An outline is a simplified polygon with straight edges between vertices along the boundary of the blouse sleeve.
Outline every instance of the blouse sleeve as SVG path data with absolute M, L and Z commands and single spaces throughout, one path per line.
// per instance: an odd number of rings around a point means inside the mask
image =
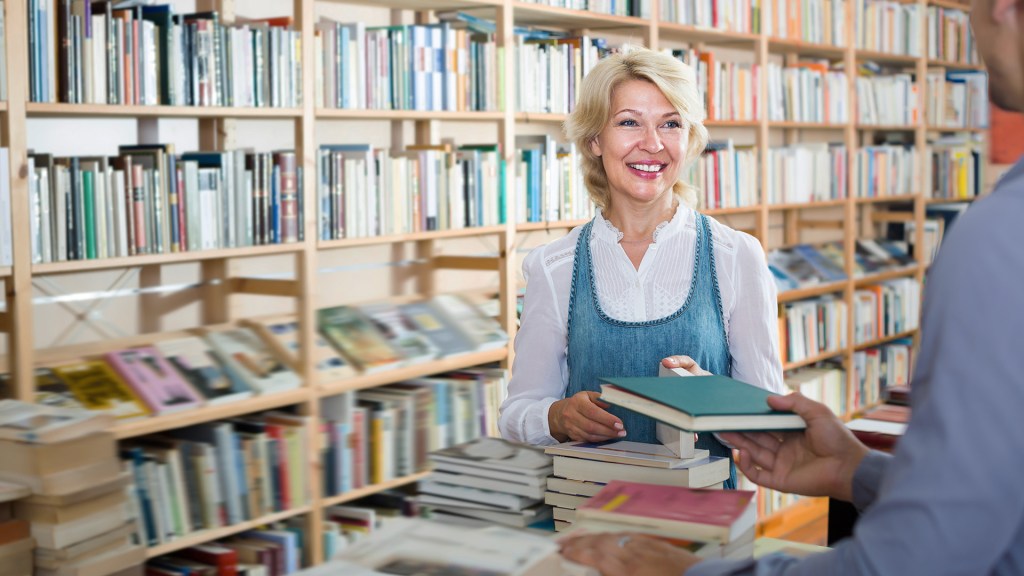
M 783 380 L 783 373 L 779 350 L 777 312 L 777 290 L 767 265 L 763 250 L 757 240 L 748 234 L 737 234 L 737 250 L 731 286 L 722 288 L 732 290 L 732 310 L 723 311 L 730 317 L 728 334 L 730 350 L 732 357 L 732 378 L 762 387 L 770 391 L 782 394 L 787 393 Z
M 563 398 L 568 381 L 566 358 L 567 334 L 566 319 L 559 309 L 556 287 L 544 265 L 545 247 L 538 247 L 525 257 L 523 269 L 527 284 L 520 326 L 515 339 L 515 356 L 511 378 L 508 387 L 508 396 L 500 408 L 499 427 L 503 438 L 535 445 L 556 444 L 557 440 L 550 436 L 548 424 L 548 410 L 551 404 Z

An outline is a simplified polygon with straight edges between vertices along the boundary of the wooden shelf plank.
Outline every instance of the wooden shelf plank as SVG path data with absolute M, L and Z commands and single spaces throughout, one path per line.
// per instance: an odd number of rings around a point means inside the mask
M 787 362 L 783 364 L 783 370 L 786 371 L 793 370 L 802 367 L 812 365 L 818 362 L 842 355 L 846 352 L 847 348 L 842 348 L 834 350 L 828 351 L 809 357 L 799 361 Z
M 855 279 L 855 287 L 859 288 L 870 285 L 879 283 L 888 280 L 914 275 L 919 271 L 919 265 L 913 264 L 900 269 L 891 270 L 858 278 Z
M 478 227 L 455 230 L 434 231 L 385 236 L 331 240 L 322 240 L 318 242 L 318 249 L 332 249 L 394 243 L 471 237 L 497 234 L 507 231 L 504 225 L 498 226 Z
M 850 123 L 825 123 L 805 122 L 783 121 L 769 121 L 768 126 L 772 129 L 792 129 L 815 130 L 844 130 Z
M 442 11 L 464 9 L 500 8 L 503 4 L 503 0 L 438 0 L 427 5 L 421 0 L 318 0 L 320 1 L 331 2 L 346 5 L 362 5 L 375 7 L 421 11 L 425 10 Z
M 967 63 L 937 59 L 928 59 L 926 64 L 930 67 L 937 67 L 950 68 L 958 70 L 967 70 L 982 71 L 984 70 L 984 66 L 980 64 Z
M 906 195 L 899 195 L 875 197 L 859 198 L 855 199 L 856 203 L 861 204 L 872 204 L 896 202 L 904 202 L 913 201 L 920 195 L 916 194 L 908 194 Z
M 199 531 L 173 541 L 147 548 L 146 553 L 147 558 L 155 558 L 186 548 L 226 537 L 307 513 L 311 512 L 311 506 L 304 506 L 295 509 L 271 514 L 252 520 L 220 528 Z
M 390 489 L 413 483 L 425 479 L 430 475 L 430 471 L 422 471 L 414 474 L 350 491 L 343 494 L 327 497 L 321 499 L 321 505 L 325 507 L 332 506 L 348 502 Z
M 708 128 L 756 128 L 761 125 L 761 121 L 757 120 L 713 120 L 705 120 L 704 125 Z
M 86 104 L 47 103 L 30 102 L 25 104 L 28 117 L 60 117 L 71 116 L 94 117 L 176 117 L 199 118 L 228 118 L 293 119 L 301 117 L 303 111 L 298 108 L 249 108 L 243 107 L 171 106 Z
M 926 204 L 962 203 L 967 203 L 972 202 L 978 198 L 976 197 L 969 197 L 967 198 L 926 198 Z
M 761 36 L 754 34 L 728 31 L 664 21 L 658 22 L 659 36 L 668 39 L 679 42 L 699 42 L 723 45 L 751 45 L 757 42 Z
M 426 362 L 400 368 L 367 375 L 362 375 L 340 381 L 321 384 L 318 391 L 320 396 L 330 396 L 338 394 L 405 380 L 422 377 L 454 370 L 458 370 L 505 359 L 508 354 L 508 347 L 503 347 L 493 350 L 464 354 L 445 359 Z
M 778 302 L 782 303 L 810 298 L 844 290 L 848 281 L 846 280 L 820 284 L 792 290 L 785 291 L 778 294 Z
M 642 18 L 623 16 L 617 16 L 598 12 L 575 10 L 565 8 L 549 6 L 513 0 L 511 4 L 514 14 L 513 19 L 517 26 L 532 26 L 551 27 L 560 29 L 573 28 L 606 29 L 645 29 L 649 27 L 650 21 Z
M 928 6 L 936 6 L 950 9 L 954 9 L 964 11 L 965 13 L 970 11 L 970 5 L 968 4 L 958 2 L 955 0 L 928 0 Z
M 738 214 L 755 213 L 761 210 L 761 205 L 754 205 L 752 206 L 733 207 L 725 208 L 703 209 L 699 211 L 706 215 L 713 216 Z
M 555 113 L 527 112 L 518 112 L 514 114 L 516 121 L 524 123 L 557 123 L 559 124 L 565 121 L 568 116 L 567 114 Z
M 771 211 L 793 210 L 810 209 L 816 209 L 833 207 L 845 205 L 848 201 L 845 199 L 838 199 L 834 200 L 815 201 L 804 203 L 791 203 L 769 204 L 767 208 Z
M 919 126 L 910 124 L 906 125 L 864 124 L 857 124 L 856 129 L 862 131 L 915 131 Z
M 303 243 L 283 244 L 211 250 L 191 251 L 154 255 L 142 255 L 126 257 L 33 264 L 32 269 L 33 276 L 53 274 L 59 274 L 117 268 L 126 268 L 162 264 L 170 264 L 208 260 L 264 256 L 300 252 L 305 248 Z
M 774 37 L 768 37 L 768 50 L 773 53 L 794 54 L 832 58 L 842 57 L 846 52 L 847 48 L 843 46 L 836 46 L 832 45 L 806 42 L 798 39 L 794 39 Z
M 157 416 L 115 425 L 113 432 L 118 439 L 126 439 L 183 427 L 282 407 L 300 403 L 310 399 L 314 393 L 309 387 L 300 389 L 255 397 L 226 404 L 207 406 L 185 412 L 163 416 Z
M 428 111 L 406 110 L 346 109 L 318 108 L 315 113 L 317 119 L 326 120 L 382 120 L 387 121 L 406 120 L 410 121 L 425 120 L 460 121 L 474 122 L 487 121 L 502 121 L 505 113 L 494 111 Z
M 757 526 L 757 536 L 762 537 L 782 537 L 793 528 L 804 525 L 828 513 L 828 498 L 804 498 L 793 504 L 775 512 L 766 517 L 759 520 Z
M 926 130 L 934 132 L 957 132 L 980 133 L 984 133 L 988 131 L 988 128 L 967 127 L 948 127 L 929 125 Z
M 10 276 L 12 273 L 12 268 L 9 266 L 0 266 L 0 278 L 4 278 Z
M 879 338 L 856 344 L 854 349 L 858 351 L 883 345 L 899 339 L 912 337 L 917 331 L 917 329 L 912 329 L 888 336 L 884 336 Z
M 554 230 L 571 229 L 575 227 L 587 223 L 587 219 L 579 220 L 567 220 L 548 222 L 533 222 L 516 224 L 517 231 L 524 232 L 548 230 Z
M 906 55 L 889 53 L 870 50 L 856 49 L 855 56 L 858 61 L 863 61 L 867 60 L 890 64 L 911 65 L 915 65 L 921 57 Z
M 0 101 L 0 112 L 6 112 L 8 109 L 8 103 L 5 101 Z

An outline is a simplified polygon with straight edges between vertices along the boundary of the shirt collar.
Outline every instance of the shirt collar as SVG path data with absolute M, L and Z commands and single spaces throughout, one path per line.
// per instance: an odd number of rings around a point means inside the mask
M 662 242 L 677 234 L 689 224 L 695 212 L 680 202 L 671 220 L 660 223 L 654 233 L 654 243 Z M 612 244 L 617 244 L 623 236 L 622 232 L 603 216 L 603 212 L 599 207 L 595 217 L 595 222 L 592 228 L 592 238 Z

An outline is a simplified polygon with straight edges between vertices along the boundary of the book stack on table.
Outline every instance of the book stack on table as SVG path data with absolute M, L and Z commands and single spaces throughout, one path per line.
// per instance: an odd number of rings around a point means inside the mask
M 551 459 L 539 448 L 510 442 L 497 438 L 486 437 L 431 453 L 429 457 L 433 465 L 433 471 L 427 479 L 419 483 L 417 501 L 425 515 L 438 519 L 443 518 L 466 524 L 498 524 L 516 527 L 550 527 L 551 511 L 543 502 L 548 475 L 552 472 Z
M 556 530 L 566 529 L 575 521 L 576 509 L 601 490 L 609 481 L 620 480 L 696 488 L 720 488 L 729 475 L 729 459 L 710 456 L 708 450 L 694 449 L 694 435 L 659 423 L 657 436 L 662 443 L 644 443 L 621 440 L 598 443 L 569 442 L 547 447 L 544 451 L 553 457 L 553 475 L 548 481 L 545 502 L 552 506 Z
M 105 430 L 113 424 L 113 416 L 84 410 L 69 410 L 9 400 L 0 401 L 0 480 L 22 484 L 31 492 L 13 504 L 13 519 L 27 524 L 36 547 L 33 554 L 34 574 L 38 576 L 96 576 L 141 574 L 145 550 L 131 541 L 135 529 L 126 492 L 130 479 L 121 469 L 115 438 Z

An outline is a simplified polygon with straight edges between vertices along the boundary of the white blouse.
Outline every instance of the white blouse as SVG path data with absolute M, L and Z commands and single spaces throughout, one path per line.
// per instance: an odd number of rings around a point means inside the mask
M 557 444 L 548 429 L 548 408 L 562 398 L 568 383 L 567 352 L 568 309 L 576 244 L 582 227 L 577 227 L 564 237 L 532 250 L 524 260 L 523 270 L 527 285 L 520 327 L 515 339 L 515 359 L 507 396 L 500 409 L 499 427 L 504 438 L 536 445 Z M 660 225 L 637 270 L 619 244 L 622 234 L 598 211 L 590 240 L 598 300 L 606 315 L 621 321 L 638 322 L 662 318 L 676 311 L 685 302 L 692 279 L 697 233 L 696 211 L 680 205 L 672 219 Z M 756 239 L 710 219 L 715 261 L 734 378 L 783 394 L 784 386 L 778 343 L 776 288 L 766 264 L 764 252 Z

